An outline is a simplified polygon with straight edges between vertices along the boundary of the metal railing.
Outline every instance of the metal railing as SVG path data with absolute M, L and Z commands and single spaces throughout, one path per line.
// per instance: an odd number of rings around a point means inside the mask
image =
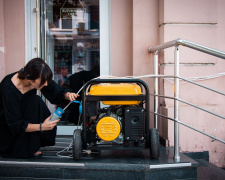
M 174 158 L 176 162 L 180 162 L 179 147 L 179 124 L 181 124 L 196 131 L 205 135 L 221 142 L 225 144 L 225 141 L 222 140 L 210 135 L 206 133 L 181 122 L 179 119 L 179 102 L 181 102 L 209 113 L 220 118 L 225 119 L 225 117 L 207 110 L 205 109 L 182 100 L 179 97 L 179 81 L 180 79 L 201 87 L 225 96 L 225 94 L 221 92 L 215 90 L 199 84 L 192 81 L 190 81 L 184 78 L 179 77 L 179 45 L 181 45 L 205 53 L 221 58 L 225 59 L 225 52 L 224 52 L 204 46 L 185 40 L 181 39 L 176 40 L 165 43 L 161 45 L 154 46 L 149 48 L 149 52 L 154 54 L 154 109 L 154 124 L 155 128 L 158 128 L 158 116 L 169 119 L 174 121 Z M 174 97 L 172 98 L 174 101 L 174 119 L 170 118 L 158 113 L 159 99 L 159 97 L 167 98 L 171 98 L 172 97 L 160 96 L 159 93 L 159 89 L 158 78 L 167 78 L 170 77 L 174 78 Z M 163 50 L 170 47 L 172 47 L 175 46 L 174 57 L 174 76 L 169 76 L 159 75 L 158 72 L 158 51 Z

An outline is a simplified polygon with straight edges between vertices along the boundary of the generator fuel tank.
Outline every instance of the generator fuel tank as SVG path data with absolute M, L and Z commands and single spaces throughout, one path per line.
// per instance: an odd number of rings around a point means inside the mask
M 131 95 L 140 95 L 142 94 L 142 90 L 140 86 L 138 84 L 134 83 L 104 83 L 100 84 L 92 85 L 89 92 L 90 95 L 108 96 L 110 95 L 117 96 L 115 95 L 121 96 L 126 95 L 124 96 Z M 140 101 L 124 101 L 120 100 L 122 101 L 102 101 L 103 104 L 108 105 L 136 105 L 140 103 Z

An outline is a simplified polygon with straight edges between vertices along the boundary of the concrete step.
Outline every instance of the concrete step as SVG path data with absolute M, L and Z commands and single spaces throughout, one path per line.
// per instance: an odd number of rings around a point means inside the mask
M 193 159 L 197 162 L 199 163 L 197 171 L 197 179 L 200 180 L 215 180 L 213 179 L 220 180 L 224 180 L 225 178 L 225 170 L 216 166 L 213 164 L 209 162 L 209 153 L 208 151 L 204 151 L 202 152 L 193 152 L 183 153 L 187 156 Z
M 222 169 L 203 159 L 196 159 L 196 160 L 199 164 L 198 170 L 199 174 L 199 176 L 198 177 L 202 179 L 212 179 L 221 180 L 219 179 L 224 180 L 225 178 L 225 170 Z
M 192 179 L 197 177 L 197 171 L 198 163 L 185 155 L 181 154 L 181 161 L 178 163 L 173 161 L 173 149 L 161 147 L 160 150 L 160 159 L 150 159 L 148 150 L 135 151 L 127 150 L 117 150 L 113 151 L 109 150 L 105 150 L 97 153 L 83 154 L 82 158 L 78 161 L 74 161 L 72 157 L 68 156 L 72 154 L 68 151 L 67 157 L 62 157 L 54 155 L 46 155 L 47 152 L 57 152 L 52 149 L 47 151 L 47 147 L 43 152 L 43 156 L 39 158 L 26 159 L 6 159 L 0 158 L 0 179 L 6 178 L 41 179 L 100 179 L 98 180 L 105 179 L 121 180 L 132 179 L 182 179 Z
M 57 179 L 111 179 L 115 180 L 138 179 L 149 179 L 160 180 L 167 179 L 165 180 L 174 179 L 195 179 L 199 180 L 212 179 L 225 179 L 225 171 L 208 162 L 209 157 L 207 152 L 191 153 L 180 153 L 181 159 L 179 163 L 173 160 L 174 149 L 170 148 L 160 147 L 160 159 L 150 159 L 148 149 L 139 151 L 129 150 L 107 150 L 96 152 L 92 152 L 84 151 L 81 160 L 75 162 L 72 157 L 72 148 L 70 147 L 72 140 L 72 136 L 58 136 L 56 139 L 56 145 L 53 147 L 49 147 L 41 148 L 43 155 L 42 157 L 27 159 L 10 159 L 0 158 L 0 180 L 13 179 L 17 180 L 40 179 L 48 180 Z
M 40 148 L 43 154 L 42 157 L 27 159 L 10 159 L 0 158 L 0 179 L 16 179 L 14 180 L 36 179 L 103 179 L 123 180 L 130 179 L 157 179 L 155 180 L 170 179 L 225 179 L 225 171 L 222 169 L 215 166 L 208 162 L 208 157 L 203 157 L 201 153 L 196 156 L 196 154 L 180 153 L 181 159 L 179 163 L 173 160 L 174 149 L 170 148 L 160 147 L 160 159 L 150 159 L 148 149 L 139 151 L 131 150 L 107 150 L 89 153 L 88 151 L 84 151 L 81 160 L 77 161 L 73 160 L 72 155 L 72 149 L 69 147 L 72 141 L 72 136 L 62 137 L 58 136 L 56 140 L 56 145 L 53 147 Z

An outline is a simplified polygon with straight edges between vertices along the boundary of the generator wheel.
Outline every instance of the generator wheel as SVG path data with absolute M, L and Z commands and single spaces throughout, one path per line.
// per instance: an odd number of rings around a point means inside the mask
M 159 134 L 157 129 L 153 128 L 152 128 L 150 129 L 149 130 L 149 139 L 150 143 L 149 145 L 150 155 L 152 159 L 156 159 L 159 158 L 159 145 L 160 147 L 159 138 Z
M 73 159 L 75 160 L 79 160 L 81 158 L 82 154 L 82 140 L 81 133 L 81 129 L 76 129 L 74 130 L 73 139 Z

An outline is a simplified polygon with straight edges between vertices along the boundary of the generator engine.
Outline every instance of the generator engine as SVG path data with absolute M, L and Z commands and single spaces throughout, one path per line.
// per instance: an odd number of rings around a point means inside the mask
M 123 127 L 122 125 L 123 121 L 122 123 L 123 118 L 114 112 L 106 112 L 108 113 L 104 113 L 100 114 L 98 119 L 96 123 L 96 132 L 99 138 L 104 141 L 112 141 L 120 143 L 123 142 L 122 128 Z M 110 107 L 108 111 L 110 111 L 111 108 Z
M 96 141 L 114 142 L 120 144 L 125 142 L 123 141 L 140 141 L 144 140 L 145 134 L 145 110 L 141 101 L 102 101 L 103 104 L 110 107 L 100 108 L 98 103 L 94 102 L 89 103 L 87 107 L 87 111 L 89 116 L 95 116 L 97 117 L 92 125 L 91 130 L 95 129 L 97 135 L 96 137 Z M 90 89 L 90 95 L 113 95 L 117 94 L 122 95 L 126 94 L 131 95 L 139 95 L 142 93 L 141 88 L 138 84 L 131 83 L 129 84 L 118 84 L 103 84 L 93 85 Z
M 117 143 L 124 143 L 124 138 L 125 140 L 126 141 L 137 141 L 142 140 L 144 139 L 145 123 L 145 112 L 144 108 L 136 106 L 124 106 L 117 108 L 116 106 L 112 106 L 107 110 L 111 112 L 109 112 L 100 114 L 98 119 L 96 123 L 96 132 L 99 138 L 104 141 L 113 141 Z

